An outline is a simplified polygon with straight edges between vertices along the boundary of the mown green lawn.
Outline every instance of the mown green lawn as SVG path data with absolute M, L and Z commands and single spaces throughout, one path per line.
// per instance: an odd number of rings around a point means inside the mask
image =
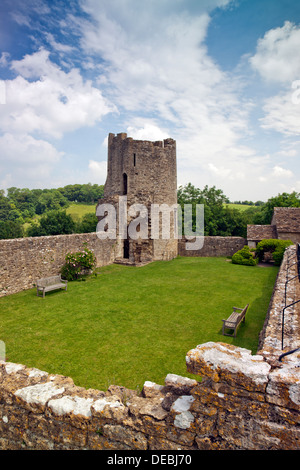
M 242 204 L 226 203 L 225 206 L 230 208 L 233 209 L 237 209 L 241 211 L 244 211 L 252 207 L 256 207 L 257 206 L 253 206 L 244 204 Z
M 69 215 L 71 215 L 74 221 L 78 221 L 80 219 L 85 215 L 91 213 L 95 214 L 96 212 L 96 204 L 91 205 L 80 203 L 73 203 L 68 206 L 65 212 Z
M 46 294 L 45 299 L 37 298 L 35 288 L 0 299 L 0 340 L 5 341 L 7 361 L 20 363 L 49 372 L 72 377 L 76 385 L 105 390 L 112 384 L 141 389 L 146 379 L 163 385 L 167 373 L 193 377 L 186 372 L 185 356 L 187 352 L 199 344 L 209 341 L 221 341 L 247 348 L 256 353 L 259 333 L 263 325 L 278 269 L 274 267 L 267 268 L 235 265 L 225 258 L 178 258 L 168 262 L 155 262 L 140 268 L 112 265 L 98 269 L 98 274 L 83 281 L 69 282 L 67 291 L 58 291 Z M 236 338 L 222 336 L 222 319 L 230 315 L 233 306 L 241 307 L 250 304 L 245 323 L 241 325 Z

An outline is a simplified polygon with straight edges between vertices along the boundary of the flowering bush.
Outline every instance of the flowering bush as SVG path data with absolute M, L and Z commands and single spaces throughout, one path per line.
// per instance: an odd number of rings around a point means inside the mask
M 94 268 L 96 264 L 96 258 L 93 252 L 87 248 L 86 244 L 83 250 L 75 253 L 68 253 L 65 258 L 65 263 L 61 270 L 62 277 L 67 280 L 73 280 L 78 279 L 79 276 L 86 273 Z

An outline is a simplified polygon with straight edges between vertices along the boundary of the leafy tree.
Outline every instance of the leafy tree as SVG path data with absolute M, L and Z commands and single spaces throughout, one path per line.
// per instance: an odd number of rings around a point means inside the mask
M 228 199 L 221 189 L 217 189 L 214 185 L 211 189 L 206 185 L 202 190 L 189 183 L 187 185 L 178 189 L 178 202 L 181 206 L 184 213 L 184 204 L 192 204 L 194 207 L 197 204 L 204 204 L 204 234 L 207 236 L 246 236 L 246 226 L 241 212 L 236 209 L 225 207 L 225 203 L 227 203 Z M 193 224 L 193 228 L 195 228 L 195 215 L 194 213 Z
M 14 204 L 17 209 L 23 214 L 26 210 L 30 217 L 34 217 L 37 199 L 37 197 L 33 191 L 26 188 L 21 189 L 16 187 L 12 187 L 7 189 L 7 198 L 10 202 Z
M 0 219 L 1 221 L 8 220 L 9 218 L 9 213 L 11 209 L 11 206 L 9 200 L 2 194 L 0 194 Z
M 261 224 L 270 224 L 272 219 L 274 207 L 300 207 L 300 194 L 295 191 L 289 194 L 285 192 L 269 199 L 266 203 L 261 206 L 261 210 L 260 217 Z
M 50 190 L 52 191 L 48 191 L 44 192 L 39 196 L 36 207 L 36 213 L 38 214 L 42 214 L 50 210 L 58 210 L 62 208 L 63 207 L 67 207 L 69 203 L 67 199 L 62 195 L 60 191 L 56 190 Z
M 66 211 L 58 211 L 54 210 L 46 213 L 42 215 L 38 223 L 33 223 L 27 232 L 27 235 L 32 237 L 35 236 L 42 236 L 64 234 L 69 234 L 74 233 L 75 229 L 75 224 L 71 216 L 66 214 Z
M 80 184 L 68 185 L 62 188 L 58 188 L 58 189 L 64 197 L 70 201 L 75 202 L 80 202 L 89 204 L 93 204 L 99 199 L 103 196 L 104 186 L 95 184 L 87 183 L 89 184 Z
M 24 235 L 23 227 L 21 222 L 17 220 L 0 220 L 0 239 L 22 238 Z
M 76 231 L 79 233 L 89 233 L 96 232 L 97 222 L 98 224 L 98 219 L 95 214 L 91 213 L 89 213 L 84 215 L 78 223 L 77 222 Z

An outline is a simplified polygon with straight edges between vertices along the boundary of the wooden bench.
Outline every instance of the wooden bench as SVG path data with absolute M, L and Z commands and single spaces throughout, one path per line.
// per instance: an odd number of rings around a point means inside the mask
M 223 335 L 236 337 L 237 330 L 241 322 L 245 322 L 245 317 L 249 304 L 248 304 L 243 308 L 241 308 L 233 307 L 233 311 L 229 317 L 225 320 L 223 318 L 223 322 L 222 333 Z M 225 332 L 225 329 L 229 329 L 235 331 L 231 334 L 227 332 Z
M 56 276 L 52 276 L 45 278 L 44 278 L 37 280 L 37 296 L 41 296 L 38 294 L 42 293 L 43 298 L 45 297 L 45 293 L 50 291 L 59 289 L 63 289 L 67 290 L 67 282 L 66 280 L 62 280 L 60 275 L 54 275 Z

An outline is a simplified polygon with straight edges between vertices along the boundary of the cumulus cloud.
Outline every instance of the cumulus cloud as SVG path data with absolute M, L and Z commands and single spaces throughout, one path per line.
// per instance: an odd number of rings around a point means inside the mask
M 100 80 L 104 84 L 109 84 L 106 90 L 111 100 L 127 114 L 124 121 L 128 134 L 137 139 L 162 140 L 167 137 L 174 137 L 177 142 L 179 168 L 188 166 L 209 174 L 226 159 L 232 178 L 237 172 L 230 170 L 254 152 L 240 143 L 241 136 L 248 133 L 248 118 L 249 106 L 247 102 L 241 104 L 233 77 L 223 72 L 207 53 L 205 40 L 210 19 L 208 11 L 216 6 L 224 6 L 230 2 L 197 2 L 197 10 L 189 13 L 182 11 L 182 2 L 172 2 L 172 11 L 168 8 L 169 2 L 162 1 L 150 3 L 145 10 L 139 2 L 127 1 L 125 9 L 123 3 L 119 1 L 99 4 L 93 0 L 87 0 L 81 4 L 92 19 L 81 23 L 82 36 L 81 45 L 87 54 L 99 56 L 104 59 Z
M 25 55 L 22 60 L 13 60 L 10 64 L 10 69 L 16 74 L 15 78 L 2 81 L 5 85 L 5 105 L 0 106 L 0 131 L 1 153 L 0 162 L 2 175 L 7 174 L 13 174 L 16 178 L 18 171 L 33 181 L 37 178 L 40 180 L 47 177 L 59 160 L 64 159 L 64 154 L 56 149 L 56 141 L 61 140 L 65 135 L 85 127 L 92 127 L 115 109 L 103 96 L 100 90 L 94 86 L 91 81 L 83 79 L 80 71 L 74 67 L 66 72 L 50 59 L 50 52 L 41 47 L 37 52 Z M 19 169 L 9 173 L 8 162 L 15 163 Z M 9 177 L 4 177 L 1 181 L 10 181 Z M 7 56 L 2 56 L 7 61 Z
M 283 168 L 278 165 L 275 165 L 273 169 L 272 176 L 278 177 L 281 178 L 289 178 L 293 176 L 293 172 L 290 170 Z
M 253 103 L 245 94 L 242 100 L 243 84 L 235 71 L 225 71 L 212 59 L 206 46 L 206 38 L 211 19 L 210 12 L 217 7 L 225 7 L 236 4 L 235 0 L 184 0 L 156 0 L 146 3 L 135 0 L 105 2 L 94 0 L 80 0 L 77 6 L 72 2 L 62 18 L 60 4 L 45 12 L 51 25 L 47 32 L 38 15 L 34 19 L 36 45 L 46 40 L 46 46 L 20 60 L 11 61 L 8 55 L 1 55 L 0 65 L 9 65 L 16 78 L 5 81 L 7 106 L 0 106 L 0 132 L 13 136 L 16 142 L 22 136 L 32 137 L 40 146 L 40 159 L 47 162 L 50 148 L 42 147 L 41 142 L 48 142 L 54 152 L 53 157 L 79 162 L 82 178 L 90 175 L 102 182 L 106 175 L 106 165 L 92 148 L 92 141 L 82 160 L 70 138 L 67 144 L 71 154 L 62 157 L 54 146 L 64 148 L 62 139 L 68 133 L 75 132 L 79 142 L 80 136 L 93 135 L 86 127 L 94 127 L 112 112 L 116 119 L 102 125 L 111 132 L 125 132 L 134 139 L 160 140 L 171 136 L 177 141 L 178 184 L 184 184 L 190 181 L 199 187 L 208 184 L 218 185 L 230 196 L 233 192 L 245 194 L 246 181 L 257 181 L 257 199 L 264 199 L 267 193 L 266 184 L 284 178 L 291 178 L 284 155 L 268 154 L 267 145 L 262 146 L 253 139 L 250 119 Z M 300 68 L 298 60 L 299 28 L 287 21 L 282 27 L 270 30 L 258 41 L 256 52 L 250 59 L 251 64 L 264 80 L 275 80 L 283 87 L 277 95 L 263 102 L 264 116 L 260 122 L 263 132 L 275 130 L 288 138 L 299 135 L 299 108 L 291 98 L 300 99 L 300 90 L 291 88 L 291 81 L 300 79 Z M 32 8 L 25 8 L 21 0 L 16 0 L 20 6 L 20 15 L 14 18 L 17 23 L 29 27 Z M 30 5 L 39 5 L 39 13 L 43 4 L 41 0 L 30 0 Z M 104 146 L 98 148 L 103 154 L 107 139 L 101 134 Z M 242 197 L 253 199 L 251 186 L 248 194 Z M 84 72 L 93 82 L 83 79 Z M 295 148 L 290 147 L 291 156 L 295 155 Z M 61 68 L 53 60 L 60 61 Z
M 27 134 L 14 135 L 6 132 L 4 135 L 0 136 L 1 158 L 1 164 L 8 160 L 15 163 L 19 163 L 23 161 L 25 155 L 27 156 L 26 161 L 29 164 L 33 166 L 40 161 L 40 154 L 43 153 L 43 162 L 55 164 L 60 160 L 62 153 L 57 151 L 54 146 L 45 140 L 37 139 Z
M 283 26 L 270 30 L 258 41 L 256 54 L 250 58 L 250 63 L 260 74 L 266 80 L 285 83 L 300 78 L 299 46 L 300 42 L 300 26 L 297 26 L 290 21 L 286 21 Z
M 258 41 L 257 46 L 256 53 L 249 59 L 252 66 L 267 83 L 278 84 L 281 88 L 278 93 L 266 99 L 263 104 L 263 108 L 264 116 L 260 120 L 262 128 L 289 136 L 299 136 L 300 132 L 300 63 L 298 59 L 299 55 L 300 37 L 300 27 L 287 20 L 282 27 L 275 28 L 266 32 L 263 38 Z
M 45 140 L 35 138 L 27 134 L 21 134 L 15 135 L 10 133 L 6 133 L 0 137 L 0 146 L 1 150 L 0 159 L 0 171 L 2 183 L 5 187 L 13 181 L 18 182 L 21 188 L 25 179 L 39 181 L 42 185 L 49 182 L 49 177 L 52 171 L 63 156 L 63 152 L 59 152 L 55 147 Z
M 78 69 L 72 69 L 68 72 L 63 71 L 49 59 L 49 52 L 41 48 L 38 52 L 26 56 L 20 60 L 12 62 L 11 68 L 18 74 L 15 79 L 6 81 L 6 106 L 0 109 L 0 127 L 3 132 L 32 133 L 37 132 L 42 135 L 57 138 L 61 138 L 65 132 L 71 132 L 81 127 L 93 125 L 113 109 L 103 97 L 99 89 L 93 87 L 90 81 L 84 81 Z
M 105 182 L 107 173 L 107 162 L 105 161 L 100 161 L 90 160 L 88 166 L 91 175 L 93 180 L 98 182 L 98 184 L 102 184 Z
M 127 129 L 127 134 L 133 138 L 137 140 L 161 141 L 171 136 L 166 130 L 162 129 L 157 125 L 153 123 L 149 122 L 143 122 L 143 120 L 136 119 L 135 122 L 135 126 L 129 126 Z

